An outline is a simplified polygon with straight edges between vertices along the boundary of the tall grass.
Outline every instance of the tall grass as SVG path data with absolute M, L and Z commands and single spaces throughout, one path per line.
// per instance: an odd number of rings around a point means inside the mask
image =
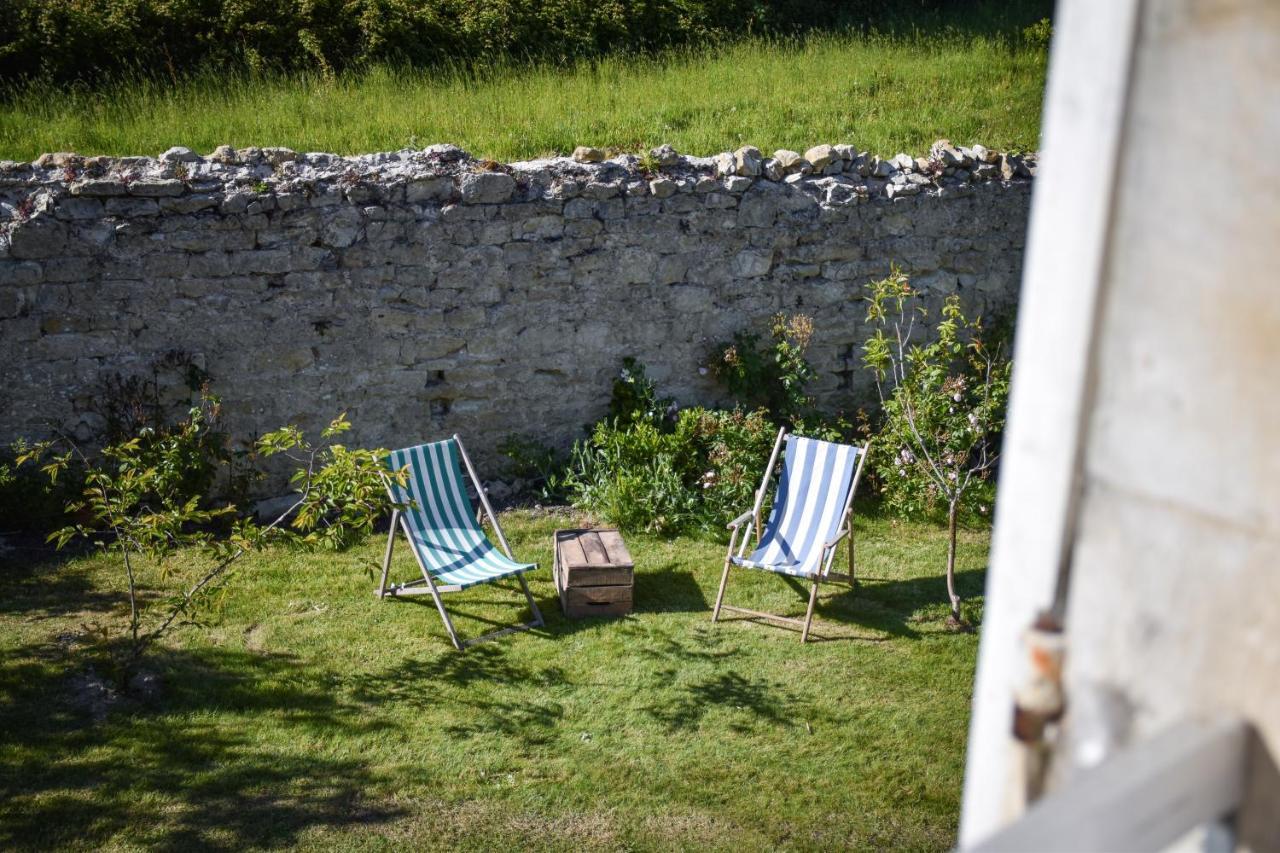
M 485 72 L 403 70 L 385 67 L 329 78 L 316 75 L 243 76 L 207 74 L 175 85 L 138 80 L 93 90 L 66 90 L 44 85 L 17 91 L 0 100 L 0 158 L 31 159 L 46 151 L 72 150 L 85 154 L 153 154 L 177 143 L 205 153 L 220 144 L 292 147 L 297 150 L 356 153 L 451 141 L 479 156 L 510 160 L 568 151 L 580 143 L 631 150 L 667 141 L 687 153 L 707 154 L 749 143 L 768 151 L 781 147 L 802 149 L 819 141 L 845 141 L 882 154 L 920 151 L 939 136 L 1010 150 L 1037 147 L 1046 49 L 1004 37 L 952 33 L 939 35 L 825 35 L 790 41 L 750 40 L 715 49 L 673 51 L 654 58 L 610 57 L 569 66 L 501 66 Z

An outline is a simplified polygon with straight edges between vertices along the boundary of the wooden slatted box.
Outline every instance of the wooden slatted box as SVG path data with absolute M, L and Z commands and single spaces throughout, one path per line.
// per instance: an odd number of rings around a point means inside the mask
M 553 576 L 565 615 L 571 618 L 598 616 L 622 616 L 633 612 L 634 563 L 618 531 L 612 528 L 559 530 L 554 535 Z

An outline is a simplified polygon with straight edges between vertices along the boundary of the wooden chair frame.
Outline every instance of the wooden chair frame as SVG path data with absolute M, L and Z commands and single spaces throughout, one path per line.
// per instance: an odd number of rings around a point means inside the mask
M 402 511 L 397 507 L 392 514 L 377 595 L 378 599 L 428 594 L 432 597 L 454 647 L 460 651 L 472 645 L 504 636 L 519 631 L 540 627 L 545 624 L 542 615 L 533 598 L 523 572 L 515 573 L 534 617 L 532 621 L 499 629 L 474 638 L 460 641 L 441 595 L 463 591 L 467 587 L 437 584 L 422 559 L 416 548 L 411 548 L 423 578 L 387 586 L 397 526 L 412 543 L 410 529 Z M 516 561 L 489 502 L 482 485 L 458 435 L 454 434 L 451 438 L 456 444 L 468 475 L 479 498 L 480 508 L 477 512 L 477 522 L 482 524 L 485 516 L 489 519 L 501 548 L 509 559 Z M 390 481 L 384 476 L 384 484 L 394 502 L 395 498 Z M 484 583 L 496 583 L 502 577 Z M 530 572 L 539 568 L 536 562 Z
M 780 429 L 760 486 L 756 492 L 753 508 L 734 519 L 726 527 L 732 531 L 712 617 L 713 624 L 723 610 L 795 626 L 801 628 L 801 643 L 807 642 L 810 631 L 820 583 L 846 583 L 853 589 L 856 585 L 855 562 L 855 545 L 851 515 L 852 502 L 869 452 L 870 440 L 863 446 L 834 538 L 824 544 L 820 570 L 813 575 L 807 610 L 803 620 L 728 605 L 723 602 L 733 557 L 743 558 L 753 531 L 758 545 L 762 536 L 761 512 L 764 498 L 786 435 L 786 427 Z M 830 574 L 837 546 L 844 538 L 848 539 L 849 564 L 847 577 Z

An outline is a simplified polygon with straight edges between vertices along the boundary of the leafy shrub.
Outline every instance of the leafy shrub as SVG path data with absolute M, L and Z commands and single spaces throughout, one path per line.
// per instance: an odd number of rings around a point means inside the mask
M 158 440 L 143 434 L 108 445 L 94 454 L 65 438 L 31 445 L 16 459 L 16 465 L 37 464 L 54 484 L 74 464 L 84 471 L 80 494 L 65 506 L 69 523 L 48 537 L 60 547 L 80 538 L 118 557 L 127 594 L 128 626 L 123 637 L 104 627 L 97 631 L 99 662 L 121 686 L 127 686 L 147 650 L 171 631 L 194 620 L 232 576 L 233 567 L 246 554 L 276 542 L 302 548 L 341 548 L 369 532 L 388 504 L 382 476 L 404 477 L 403 472 L 386 472 L 382 464 L 386 451 L 353 450 L 337 443 L 315 448 L 292 425 L 264 436 L 257 444 L 264 456 L 284 455 L 300 465 L 292 480 L 298 499 L 269 525 L 261 526 L 252 517 L 238 517 L 235 505 L 209 506 L 187 491 L 184 479 L 189 458 L 198 452 L 210 433 L 210 402 L 206 396 L 174 429 Z M 170 571 L 168 563 L 181 551 L 193 549 L 206 557 L 193 575 Z M 159 595 L 142 595 L 138 573 L 147 562 L 159 565 Z M 351 425 L 340 415 L 321 434 L 329 440 L 348 430 Z M 217 528 L 229 522 L 225 536 Z
M 1021 34 L 1023 42 L 1030 46 L 1045 49 L 1049 47 L 1052 37 L 1052 22 L 1046 17 L 1024 28 Z
M 31 466 L 22 465 L 19 461 L 31 448 L 25 440 L 18 440 L 9 448 L 0 448 L 0 533 L 22 532 L 43 534 L 61 524 L 66 504 L 79 492 L 83 482 L 83 471 L 77 466 L 71 466 L 57 482 L 52 483 Z
M 717 411 L 696 407 L 678 411 L 671 400 L 660 397 L 641 364 L 627 358 L 621 375 L 614 385 L 609 417 L 595 425 L 588 439 L 575 443 L 566 471 L 553 481 L 572 504 L 625 530 L 641 530 L 665 534 L 697 530 L 722 532 L 726 522 L 752 504 L 756 487 L 778 429 L 765 411 Z
M 244 2 L 240 0 L 8 0 L 0 6 L 0 82 L 36 78 L 59 82 L 82 81 L 125 72 L 172 79 L 206 67 L 252 70 L 305 70 L 330 75 L 345 68 L 370 63 L 471 66 L 512 58 L 562 62 L 618 50 L 649 51 L 686 44 L 704 43 L 736 34 L 789 33 L 818 24 L 861 23 L 896 6 L 886 0 L 620 0 L 603 4 L 573 0 L 490 0 L 481 4 L 462 0 L 284 0 L 280 2 Z M 940 5 L 929 0 L 915 0 L 921 9 Z
M 612 418 L 596 425 L 589 439 L 575 444 L 564 481 L 567 493 L 574 505 L 603 518 L 625 530 L 643 530 L 660 533 L 674 533 L 694 525 L 699 506 L 692 481 L 692 457 L 688 445 L 689 413 L 681 413 L 673 432 L 664 432 L 648 421 L 624 423 Z
M 677 410 L 673 399 L 659 397 L 654 383 L 647 377 L 645 367 L 633 357 L 625 357 L 623 361 L 623 369 L 613 383 L 608 417 L 622 424 L 645 422 L 667 430 L 674 424 L 674 417 Z
M 227 435 L 219 428 L 220 410 L 218 399 L 209 392 L 209 378 L 188 353 L 172 349 L 156 357 L 143 374 L 104 374 L 85 406 L 98 426 L 81 437 L 86 446 L 113 446 L 132 440 L 140 464 L 156 467 L 164 486 L 176 494 L 205 500 L 216 492 L 223 497 L 243 494 L 259 474 L 246 453 L 231 451 Z M 27 442 L 20 440 L 8 451 L 0 451 L 0 529 L 43 533 L 61 525 L 65 506 L 83 487 L 84 471 L 79 459 L 72 458 L 55 483 L 15 461 L 31 449 Z M 179 435 L 187 427 L 192 407 L 200 408 L 201 428 L 185 438 Z
M 694 409 L 693 439 L 697 459 L 705 461 L 705 470 L 698 480 L 701 498 L 701 526 L 722 531 L 725 523 L 751 506 L 779 428 L 763 410 L 748 412 L 738 409 L 727 411 Z
M 805 355 L 813 333 L 812 318 L 799 314 L 788 317 L 780 312 L 771 319 L 769 342 L 762 342 L 759 335 L 749 332 L 738 332 L 731 343 L 718 346 L 712 368 L 713 372 L 740 404 L 748 408 L 762 408 L 781 421 L 792 425 L 812 410 L 813 402 L 803 389 L 815 374 Z

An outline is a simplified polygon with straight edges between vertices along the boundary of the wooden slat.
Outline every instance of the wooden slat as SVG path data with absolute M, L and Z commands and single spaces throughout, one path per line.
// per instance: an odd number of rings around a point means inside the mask
M 609 556 L 596 531 L 586 531 L 577 538 L 587 559 L 588 564 L 592 566 L 609 565 Z
M 806 624 L 804 619 L 781 616 L 729 605 L 721 604 L 721 610 L 792 625 L 802 627 Z
M 632 587 L 614 587 L 591 587 L 566 589 L 564 599 L 564 613 L 570 618 L 578 618 L 604 616 L 623 616 L 632 612 Z
M 629 603 L 632 599 L 632 586 L 595 586 L 593 587 L 574 587 L 566 590 L 566 602 L 575 604 L 608 603 L 625 601 Z
M 579 531 L 562 531 L 556 535 L 559 545 L 562 570 L 577 565 L 587 565 L 588 562 L 578 538 Z
M 633 569 L 629 567 L 609 566 L 580 566 L 564 570 L 562 577 L 562 584 L 567 588 L 580 588 L 614 586 L 623 586 L 630 587 L 633 583 Z
M 607 552 L 609 563 L 618 566 L 634 566 L 633 560 L 619 532 L 615 529 L 602 529 L 595 532 Z

